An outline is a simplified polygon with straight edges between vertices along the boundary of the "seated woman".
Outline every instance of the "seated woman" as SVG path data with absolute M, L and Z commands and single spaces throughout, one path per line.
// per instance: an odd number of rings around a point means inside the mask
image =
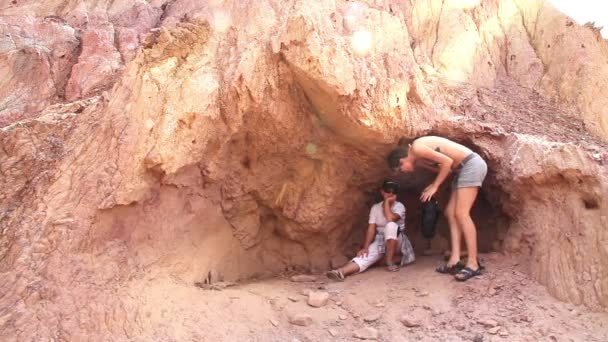
M 414 255 L 412 247 L 404 232 L 405 215 L 406 211 L 405 206 L 396 200 L 396 194 L 398 191 L 398 184 L 391 181 L 385 181 L 380 191 L 384 200 L 376 204 L 370 209 L 369 223 L 363 248 L 357 254 L 357 256 L 345 265 L 337 269 L 327 272 L 328 278 L 338 281 L 343 281 L 346 276 L 364 271 L 371 266 L 382 260 L 383 260 L 388 267 L 389 271 L 393 272 L 399 270 L 399 258 L 401 258 L 401 266 L 414 261 Z M 403 254 L 402 258 L 397 254 Z

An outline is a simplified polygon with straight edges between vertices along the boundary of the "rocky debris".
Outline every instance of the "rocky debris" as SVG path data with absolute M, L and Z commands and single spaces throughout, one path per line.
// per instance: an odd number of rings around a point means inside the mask
M 269 319 L 270 323 L 274 326 L 277 327 L 279 325 L 279 321 L 273 318 Z
M 421 324 L 417 321 L 411 319 L 411 318 L 403 316 L 403 317 L 400 318 L 400 322 L 405 326 L 409 328 L 419 327 L 420 325 Z
M 328 329 L 328 333 L 333 337 L 334 337 L 338 336 L 338 332 L 336 330 L 332 329 Z
M 504 328 L 502 329 L 498 332 L 499 336 L 503 337 L 507 337 L 509 336 L 509 332 L 505 329 Z
M 307 304 L 313 307 L 321 307 L 326 305 L 330 297 L 329 293 L 325 292 L 317 291 L 311 291 L 308 295 L 308 297 Z
M 338 316 L 340 320 L 345 320 L 349 317 L 347 315 L 341 314 Z
M 303 326 L 308 326 L 312 324 L 313 320 L 311 316 L 307 314 L 303 313 L 297 313 L 289 316 L 289 322 L 294 325 Z
M 300 299 L 294 296 L 288 296 L 288 300 L 289 300 L 293 302 L 298 302 Z
M 483 342 L 484 340 L 484 338 L 482 334 L 475 334 L 472 339 L 473 342 Z
M 356 330 L 354 333 L 354 337 L 364 340 L 377 340 L 379 336 L 379 335 L 378 331 L 374 328 L 370 327 L 367 327 Z
M 295 275 L 289 278 L 293 282 L 314 282 L 318 279 L 314 276 L 310 275 Z

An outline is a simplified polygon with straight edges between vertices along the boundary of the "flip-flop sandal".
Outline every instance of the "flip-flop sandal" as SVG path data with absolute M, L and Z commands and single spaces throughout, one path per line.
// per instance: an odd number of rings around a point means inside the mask
M 326 276 L 330 279 L 334 281 L 338 281 L 340 282 L 344 281 L 345 277 L 342 272 L 341 272 L 338 270 L 331 270 L 326 273 Z
M 476 276 L 482 275 L 481 274 L 481 268 L 474 270 L 468 267 L 466 267 L 461 270 L 454 276 L 456 280 L 463 282 L 468 280 Z
M 458 273 L 459 271 L 465 267 L 465 265 L 459 261 L 455 264 L 451 266 L 448 266 L 447 263 L 440 266 L 435 269 L 439 273 L 446 274 L 450 274 L 454 275 Z
M 391 264 L 390 266 L 389 264 L 387 268 L 389 272 L 394 272 L 398 271 L 400 267 L 399 266 L 395 264 Z

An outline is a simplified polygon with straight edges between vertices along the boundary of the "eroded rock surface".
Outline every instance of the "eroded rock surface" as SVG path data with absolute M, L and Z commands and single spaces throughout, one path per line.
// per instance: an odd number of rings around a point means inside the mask
M 559 298 L 600 310 L 608 305 L 607 157 L 607 97 L 602 95 L 608 84 L 608 43 L 540 1 L 496 0 L 482 1 L 334 1 L 208 1 L 43 1 L 0 1 L 0 68 L 5 76 L 0 82 L 0 200 L 0 269 L 3 285 L 0 321 L 2 338 L 28 340 L 57 335 L 73 341 L 105 336 L 125 339 L 154 330 L 143 322 L 148 298 L 138 293 L 168 281 L 186 284 L 228 281 L 272 274 L 291 268 L 324 268 L 365 217 L 369 192 L 387 175 L 383 155 L 401 138 L 436 132 L 462 141 L 477 149 L 488 160 L 491 171 L 484 194 L 508 220 L 498 229 L 497 248 L 529 257 L 525 269 Z M 414 194 L 423 184 L 415 178 L 403 177 L 402 181 Z

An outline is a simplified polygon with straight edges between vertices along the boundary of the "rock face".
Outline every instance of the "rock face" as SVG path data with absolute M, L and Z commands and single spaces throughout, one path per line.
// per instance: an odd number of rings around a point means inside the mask
M 4 76 L 0 85 L 0 211 L 0 269 L 3 285 L 0 321 L 2 339 L 36 340 L 53 335 L 82 341 L 108 335 L 117 340 L 138 336 L 158 337 L 159 327 L 142 321 L 147 295 L 167 281 L 211 283 L 282 271 L 289 267 L 325 268 L 354 228 L 364 223 L 370 193 L 388 173 L 383 156 L 400 139 L 429 133 L 442 134 L 470 145 L 487 159 L 491 170 L 483 195 L 501 218 L 493 232 L 498 248 L 526 257 L 525 269 L 559 298 L 596 309 L 608 306 L 608 188 L 607 121 L 608 45 L 587 28 L 579 26 L 542 1 L 497 0 L 479 1 L 296 1 L 162 1 L 3 2 L 0 20 L 0 70 Z M 400 179 L 414 198 L 425 184 L 417 177 Z

